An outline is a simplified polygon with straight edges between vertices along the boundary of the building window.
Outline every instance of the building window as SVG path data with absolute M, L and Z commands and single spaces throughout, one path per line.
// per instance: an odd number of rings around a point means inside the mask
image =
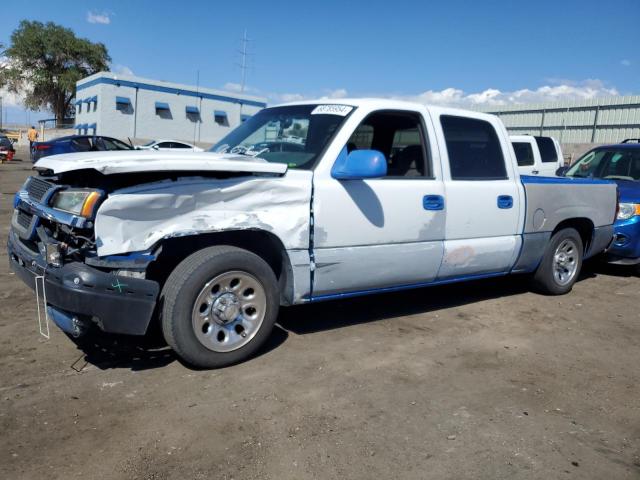
M 129 114 L 133 112 L 133 108 L 131 102 L 131 100 L 127 97 L 123 97 L 117 96 L 116 99 L 116 110 L 117 110 L 123 113 Z
M 172 119 L 172 116 L 169 104 L 165 102 L 155 102 L 155 113 L 160 117 L 166 119 Z
M 200 112 L 197 106 L 186 106 L 185 110 L 186 114 L 186 116 L 189 120 L 193 122 L 197 122 L 200 121 Z
M 214 120 L 217 124 L 225 126 L 229 125 L 228 117 L 226 111 L 216 110 L 214 112 Z

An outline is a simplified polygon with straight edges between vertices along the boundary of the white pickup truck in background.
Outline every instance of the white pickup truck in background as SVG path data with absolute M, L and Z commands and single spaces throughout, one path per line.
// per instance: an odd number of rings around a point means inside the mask
M 44 279 L 49 315 L 67 333 L 78 337 L 93 328 L 115 333 L 144 335 L 151 322 L 159 322 L 167 341 L 186 362 L 202 367 L 221 367 L 248 358 L 268 339 L 281 306 L 519 273 L 531 273 L 535 288 L 547 294 L 566 294 L 579 276 L 582 260 L 603 251 L 611 243 L 617 204 L 616 185 L 606 180 L 521 176 L 508 132 L 496 115 L 386 100 L 345 100 L 302 102 L 264 109 L 239 126 L 207 153 L 142 151 L 92 152 L 45 157 L 34 166 L 40 174 L 29 178 L 17 195 L 8 245 L 11 268 L 33 289 L 35 274 Z
M 512 135 L 510 138 L 513 145 L 516 156 L 519 171 L 521 175 L 537 175 L 549 177 L 556 176 L 556 171 L 565 165 L 562 151 L 559 143 L 555 138 L 551 137 L 523 135 Z

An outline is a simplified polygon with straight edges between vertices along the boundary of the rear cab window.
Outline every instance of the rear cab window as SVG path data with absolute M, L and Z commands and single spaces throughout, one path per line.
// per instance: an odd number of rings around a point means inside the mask
M 447 115 L 441 115 L 440 120 L 444 135 L 449 159 L 450 172 L 452 180 L 503 180 L 508 179 L 505 165 L 505 161 L 499 138 L 493 126 L 485 120 Z
M 512 142 L 516 156 L 518 166 L 532 166 L 535 164 L 533 150 L 531 144 L 527 142 Z
M 538 146 L 540 153 L 542 163 L 558 163 L 558 158 L 557 151 L 555 145 L 553 141 L 550 137 L 538 137 L 534 137 L 534 138 Z

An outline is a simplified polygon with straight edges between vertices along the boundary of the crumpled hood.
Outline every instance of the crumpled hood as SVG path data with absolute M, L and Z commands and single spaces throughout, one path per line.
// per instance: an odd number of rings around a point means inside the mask
M 48 169 L 57 174 L 76 170 L 93 169 L 106 175 L 135 172 L 191 171 L 195 172 L 212 171 L 284 174 L 287 170 L 287 165 L 278 163 L 271 163 L 259 158 L 239 155 L 208 152 L 176 152 L 132 150 L 128 151 L 114 151 L 82 152 L 49 156 L 43 158 L 36 163 L 34 169 Z

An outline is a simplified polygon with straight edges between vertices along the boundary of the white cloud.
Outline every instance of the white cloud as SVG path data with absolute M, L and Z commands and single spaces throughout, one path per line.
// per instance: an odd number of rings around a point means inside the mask
M 119 75 L 126 75 L 133 76 L 134 72 L 128 67 L 124 65 L 118 64 L 114 64 L 116 65 L 112 65 L 111 69 L 113 73 L 115 73 Z
M 232 92 L 240 92 L 242 89 L 242 85 L 238 83 L 231 82 L 227 82 L 223 87 L 224 90 Z
M 428 105 L 435 105 L 465 108 L 478 108 L 518 104 L 557 102 L 567 100 L 586 100 L 600 97 L 621 95 L 615 87 L 606 85 L 603 81 L 596 79 L 590 79 L 579 81 L 548 78 L 546 84 L 533 89 L 526 88 L 510 91 L 504 91 L 494 88 L 490 88 L 476 92 L 468 92 L 458 88 L 451 87 L 440 90 L 427 90 L 414 94 L 392 94 L 386 93 L 368 94 L 364 96 L 388 98 L 415 102 Z M 248 87 L 244 90 L 265 97 L 270 105 L 316 99 L 336 99 L 345 98 L 349 95 L 347 90 L 343 88 L 323 90 L 321 94 L 315 93 L 308 94 L 292 92 L 279 93 L 273 92 L 263 92 L 256 88 Z M 228 83 L 223 87 L 229 91 L 240 92 L 240 85 L 235 83 Z
M 528 88 L 511 91 L 503 91 L 491 88 L 478 92 L 472 92 L 468 93 L 460 89 L 448 88 L 438 91 L 430 90 L 414 95 L 384 95 L 387 97 L 418 102 L 418 103 L 466 108 L 498 106 L 512 104 L 521 104 L 555 102 L 566 100 L 584 100 L 607 96 L 616 96 L 620 94 L 614 87 L 607 87 L 602 81 L 590 79 L 580 82 L 567 82 L 556 85 L 544 85 L 533 90 Z
M 97 24 L 103 24 L 107 25 L 111 23 L 110 13 L 104 12 L 100 13 L 92 11 L 87 12 L 86 20 L 88 23 Z
M 332 90 L 331 90 L 321 97 L 319 98 L 324 99 L 335 99 L 346 98 L 348 95 L 347 90 L 343 88 Z
M 622 59 L 620 62 L 621 65 L 625 67 L 627 67 L 631 66 L 631 61 L 627 59 Z

